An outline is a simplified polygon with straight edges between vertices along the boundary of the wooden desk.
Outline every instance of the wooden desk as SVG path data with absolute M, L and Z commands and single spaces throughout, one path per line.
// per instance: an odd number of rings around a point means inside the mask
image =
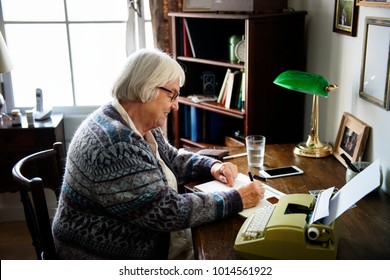
M 338 259 L 390 259 L 390 198 L 382 190 L 368 195 L 357 203 L 357 207 L 348 210 L 339 217 L 341 221 L 340 240 L 338 254 Z M 301 157 L 293 154 L 293 145 L 266 145 L 265 163 L 266 167 L 276 167 L 288 165 L 296 165 L 306 172 L 302 175 L 269 180 L 265 183 L 286 194 L 295 193 L 306 193 L 310 190 L 323 189 L 334 186 L 340 188 L 345 184 L 345 167 L 332 156 L 320 159 Z M 192 229 L 195 255 L 195 259 L 243 259 L 233 248 L 236 236 L 243 222 L 242 218 L 237 215 L 221 221 L 197 227 Z M 240 173 L 247 173 L 247 164 L 246 157 L 229 160 L 238 165 Z
M 27 155 L 45 149 L 52 148 L 53 143 L 57 141 L 65 143 L 64 132 L 63 115 L 59 114 L 53 114 L 50 118 L 44 121 L 35 121 L 33 126 L 28 126 L 24 115 L 22 119 L 22 127 L 0 127 L 0 170 L 1 174 L 0 187 L 0 193 L 8 191 L 11 192 L 15 192 L 18 190 L 12 176 L 12 169 L 14 165 L 18 160 Z

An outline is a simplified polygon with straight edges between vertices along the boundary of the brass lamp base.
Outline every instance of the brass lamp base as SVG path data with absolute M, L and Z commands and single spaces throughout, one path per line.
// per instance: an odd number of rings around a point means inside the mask
M 332 146 L 326 143 L 321 142 L 318 135 L 318 126 L 319 120 L 318 115 L 318 106 L 319 108 L 318 99 L 318 95 L 313 95 L 313 102 L 311 120 L 311 126 L 310 133 L 306 142 L 302 142 L 297 145 L 294 149 L 294 154 L 307 157 L 318 158 L 326 157 L 332 154 Z M 334 90 L 337 86 L 333 86 L 328 88 L 328 90 Z
M 326 157 L 332 154 L 332 148 L 329 144 L 321 143 L 319 145 L 309 146 L 308 147 L 307 142 L 300 142 L 294 149 L 294 154 L 307 157 L 318 158 Z

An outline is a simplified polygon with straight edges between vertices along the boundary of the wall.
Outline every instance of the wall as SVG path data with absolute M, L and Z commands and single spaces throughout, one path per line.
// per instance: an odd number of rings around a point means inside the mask
M 349 112 L 372 127 L 363 160 L 373 161 L 379 158 L 381 163 L 384 176 L 383 190 L 390 194 L 390 135 L 389 131 L 390 111 L 386 111 L 358 97 L 360 78 L 364 33 L 365 17 L 370 16 L 390 18 L 390 8 L 359 7 L 357 37 L 348 36 L 333 32 L 333 24 L 335 1 L 331 0 L 289 0 L 289 6 L 297 10 L 306 10 L 308 14 L 306 19 L 307 29 L 307 71 L 322 75 L 327 78 L 329 82 L 339 85 L 338 90 L 331 94 L 329 98 L 320 98 L 319 134 L 322 141 L 334 144 L 336 138 L 343 112 Z M 307 124 L 306 131 L 308 131 L 310 117 L 311 97 L 307 96 L 306 120 Z M 384 44 L 380 41 L 376 44 Z

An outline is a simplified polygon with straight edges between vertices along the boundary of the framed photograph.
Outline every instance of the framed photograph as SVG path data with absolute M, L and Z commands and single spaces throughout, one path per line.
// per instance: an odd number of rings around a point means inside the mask
M 370 128 L 367 124 L 353 116 L 353 115 L 344 111 L 337 136 L 333 150 L 334 155 L 346 168 L 347 166 L 344 160 L 341 156 L 341 154 L 345 154 L 352 162 L 356 162 L 363 156 L 367 141 L 369 136 Z
M 205 12 L 210 11 L 211 7 L 211 1 L 213 0 L 183 0 L 183 11 L 186 12 Z
M 357 33 L 358 11 L 359 7 L 355 5 L 357 0 L 335 0 L 335 8 L 333 24 L 333 32 L 355 37 Z
M 357 0 L 357 5 L 361 6 L 376 7 L 385 7 L 390 8 L 390 0 Z
M 365 20 L 365 28 L 362 63 L 361 72 L 359 94 L 361 98 L 386 110 L 390 110 L 390 99 L 389 95 L 390 81 L 390 74 L 389 70 L 390 64 L 390 18 L 385 18 L 367 17 Z

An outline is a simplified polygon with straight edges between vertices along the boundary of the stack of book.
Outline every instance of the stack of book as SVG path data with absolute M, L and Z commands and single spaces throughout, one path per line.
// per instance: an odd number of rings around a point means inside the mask
M 229 68 L 228 68 L 225 75 L 224 80 L 221 87 L 217 102 L 221 104 L 228 109 L 237 109 L 242 110 L 244 109 L 245 95 L 245 72 L 242 70 L 233 71 Z

